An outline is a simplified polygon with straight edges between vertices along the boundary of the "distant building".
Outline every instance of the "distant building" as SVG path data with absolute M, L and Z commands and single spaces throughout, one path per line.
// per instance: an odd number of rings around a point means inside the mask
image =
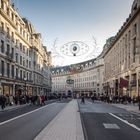
M 80 63 L 67 66 L 60 67 L 56 67 L 51 69 L 52 75 L 52 92 L 58 93 L 64 93 L 68 94 L 68 91 L 70 91 L 77 95 L 86 94 L 88 97 L 90 94 L 94 94 L 98 95 L 102 94 L 102 90 L 103 90 L 102 86 L 103 80 L 103 76 L 104 66 L 102 57 L 98 57 L 98 58 L 87 61 Z M 74 82 L 71 82 L 72 81 Z

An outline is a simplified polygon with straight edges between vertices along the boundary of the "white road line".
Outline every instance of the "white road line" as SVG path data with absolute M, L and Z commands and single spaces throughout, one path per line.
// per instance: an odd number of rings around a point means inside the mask
M 50 103 L 52 104 L 45 105 L 45 106 L 34 110 L 24 114 L 18 116 L 13 118 L 0 123 L 0 126 L 9 122 L 13 121 L 17 119 L 25 116 L 35 112 L 39 110 L 43 109 L 48 106 L 50 105 L 57 104 L 55 103 Z
M 139 131 L 140 131 L 140 128 L 135 125 L 130 123 L 126 120 L 124 120 L 121 118 L 111 113 L 109 113 L 110 115 L 125 123 L 130 126 Z
M 120 129 L 120 127 L 116 124 L 104 123 L 103 122 L 103 126 L 107 129 Z

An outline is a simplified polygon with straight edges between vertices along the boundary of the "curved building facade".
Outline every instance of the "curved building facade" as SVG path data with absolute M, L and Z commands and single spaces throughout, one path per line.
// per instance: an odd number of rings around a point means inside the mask
M 67 94 L 70 92 L 72 92 L 79 95 L 84 93 L 85 94 L 89 95 L 92 93 L 96 94 L 97 95 L 102 93 L 103 87 L 102 89 L 103 78 L 104 72 L 103 74 L 104 68 L 103 58 L 100 55 L 100 57 L 90 60 L 84 62 L 71 65 L 67 66 L 60 67 L 56 67 L 51 69 L 52 77 L 52 92 L 56 93 L 60 93 L 63 94 L 63 93 Z

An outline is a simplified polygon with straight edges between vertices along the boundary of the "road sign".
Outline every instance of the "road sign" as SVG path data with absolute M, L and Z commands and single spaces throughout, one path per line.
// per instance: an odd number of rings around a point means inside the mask
M 74 84 L 74 80 L 70 79 L 67 79 L 66 82 L 68 84 Z

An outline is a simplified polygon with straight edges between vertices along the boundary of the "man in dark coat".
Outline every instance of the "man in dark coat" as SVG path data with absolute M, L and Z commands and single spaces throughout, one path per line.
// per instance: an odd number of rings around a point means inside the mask
M 5 107 L 6 99 L 4 95 L 0 95 L 0 104 L 3 111 Z

